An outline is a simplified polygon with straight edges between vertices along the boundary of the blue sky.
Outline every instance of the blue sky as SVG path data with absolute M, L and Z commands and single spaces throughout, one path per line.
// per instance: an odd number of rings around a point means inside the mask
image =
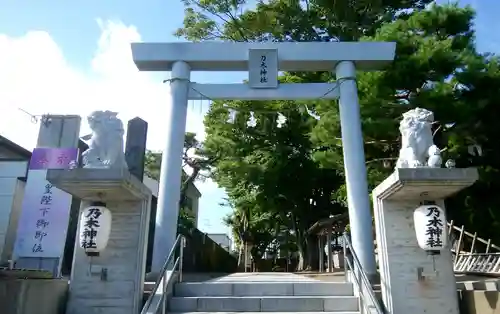
M 151 123 L 148 144 L 150 148 L 160 149 L 162 141 L 161 110 L 168 98 L 165 92 L 165 87 L 160 84 L 161 77 L 136 73 L 127 50 L 129 41 L 179 41 L 171 34 L 182 25 L 183 6 L 180 0 L 150 0 L 134 1 L 112 0 L 93 0 L 84 2 L 61 0 L 40 1 L 36 0 L 0 0 L 0 106 L 11 110 L 0 119 L 0 133 L 14 140 L 27 148 L 33 148 L 37 126 L 30 125 L 29 118 L 18 111 L 18 106 L 35 114 L 46 113 L 86 113 L 93 106 L 99 109 L 114 109 L 121 112 L 128 118 L 138 115 Z M 472 5 L 477 11 L 476 27 L 478 48 L 483 51 L 500 52 L 500 23 L 498 19 L 500 12 L 500 2 L 492 0 L 475 1 L 467 0 L 459 3 Z M 199 228 L 206 232 L 228 232 L 227 228 L 220 221 L 229 209 L 218 206 L 225 194 L 212 183 L 197 183 L 203 195 L 200 201 Z M 245 78 L 245 73 L 195 73 L 191 79 L 200 82 L 235 82 Z M 202 132 L 202 115 L 208 103 L 199 102 L 191 104 L 187 130 Z M 17 129 L 9 125 L 10 121 L 19 121 Z M 156 105 L 145 108 L 150 102 Z

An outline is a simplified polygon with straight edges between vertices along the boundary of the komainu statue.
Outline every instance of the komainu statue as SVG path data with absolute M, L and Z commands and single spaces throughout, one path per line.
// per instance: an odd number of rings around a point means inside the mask
M 92 133 L 83 137 L 82 140 L 89 140 L 89 148 L 82 153 L 83 164 L 83 168 L 127 168 L 124 151 L 124 127 L 122 122 L 117 116 L 118 112 L 104 111 L 93 111 L 87 118 L 88 123 Z
M 431 126 L 434 120 L 434 113 L 428 110 L 421 108 L 415 108 L 403 114 L 403 118 L 400 124 L 399 130 L 401 131 L 402 145 L 398 159 L 396 164 L 396 168 L 406 168 L 429 167 L 437 168 L 441 167 L 442 161 L 440 154 L 440 149 L 434 144 Z

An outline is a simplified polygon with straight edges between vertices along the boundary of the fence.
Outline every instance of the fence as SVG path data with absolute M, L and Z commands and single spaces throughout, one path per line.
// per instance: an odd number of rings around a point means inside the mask
M 500 275 L 500 248 L 494 244 L 491 243 L 491 239 L 486 240 L 477 236 L 477 232 L 473 233 L 467 232 L 463 225 L 459 227 L 454 225 L 454 221 L 453 220 L 448 223 L 449 236 L 454 256 L 454 268 L 455 272 L 459 273 L 480 274 L 498 276 Z
M 188 230 L 182 230 L 182 234 L 186 237 L 186 246 L 184 249 L 183 272 L 194 272 L 231 273 L 237 271 L 237 259 L 229 252 L 214 241 L 204 233 L 195 228 Z

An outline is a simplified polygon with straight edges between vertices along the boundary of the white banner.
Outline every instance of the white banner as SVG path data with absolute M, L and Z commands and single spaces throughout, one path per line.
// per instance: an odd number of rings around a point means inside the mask
M 64 191 L 58 189 L 46 180 L 46 176 L 47 170 L 41 169 L 39 170 L 29 170 L 27 183 L 26 183 L 21 215 L 19 219 L 14 254 L 15 260 L 19 257 L 54 257 L 61 258 L 64 251 L 68 225 L 72 196 Z

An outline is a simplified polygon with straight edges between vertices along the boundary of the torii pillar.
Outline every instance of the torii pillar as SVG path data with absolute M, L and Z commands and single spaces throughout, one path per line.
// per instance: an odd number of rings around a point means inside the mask
M 214 42 L 191 43 L 132 43 L 132 52 L 134 61 L 140 71 L 171 71 L 171 102 L 168 106 L 168 115 L 165 120 L 167 138 L 163 153 L 156 220 L 152 266 L 152 273 L 159 271 L 175 241 L 179 208 L 181 177 L 181 162 L 186 121 L 188 99 L 196 99 L 284 100 L 327 99 L 339 99 L 345 172 L 349 210 L 352 243 L 364 269 L 369 276 L 376 276 L 371 214 L 357 88 L 355 80 L 356 70 L 379 70 L 394 60 L 396 44 L 391 42 L 311 42 L 253 43 Z M 196 84 L 190 82 L 190 71 L 248 71 L 250 66 L 250 82 L 252 77 L 251 62 L 251 50 L 274 51 L 276 71 L 285 71 L 335 71 L 338 83 L 292 84 L 279 84 L 264 86 L 254 88 L 247 84 Z

